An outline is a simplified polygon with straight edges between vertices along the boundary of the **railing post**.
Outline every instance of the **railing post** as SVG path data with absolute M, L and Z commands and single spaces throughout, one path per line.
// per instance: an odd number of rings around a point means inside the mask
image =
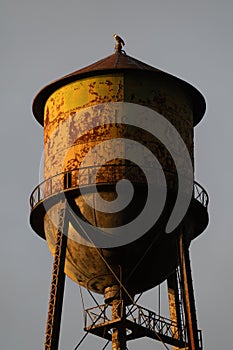
M 52 178 L 50 178 L 50 186 L 49 187 L 50 191 L 50 195 L 52 195 Z
M 68 171 L 64 173 L 63 182 L 63 187 L 64 189 L 68 189 L 72 187 L 72 176 L 71 172 Z
M 38 203 L 40 200 L 40 184 L 38 187 Z

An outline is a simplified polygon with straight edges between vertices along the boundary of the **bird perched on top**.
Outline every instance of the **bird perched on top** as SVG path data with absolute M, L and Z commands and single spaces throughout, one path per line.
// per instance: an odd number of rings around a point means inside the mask
M 116 34 L 113 34 L 113 36 L 115 39 L 117 43 L 118 44 L 124 46 L 125 46 L 125 44 L 122 38 Z

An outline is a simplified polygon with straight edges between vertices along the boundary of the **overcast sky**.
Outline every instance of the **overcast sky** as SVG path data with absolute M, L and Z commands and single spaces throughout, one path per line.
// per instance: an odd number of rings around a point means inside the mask
M 108 1 L 52 0 L 2 0 L 0 5 L 1 47 L 1 128 L 0 147 L 2 163 L 1 170 L 1 190 L 0 299 L 0 348 L 4 350 L 43 349 L 43 344 L 50 284 L 52 260 L 46 243 L 33 232 L 29 225 L 29 196 L 39 181 L 39 166 L 43 145 L 43 131 L 32 115 L 31 106 L 34 95 L 45 85 L 55 79 L 85 66 L 113 53 L 114 45 L 112 34 L 117 33 L 123 37 L 127 44 L 125 48 L 127 54 L 188 81 L 202 92 L 207 102 L 207 111 L 203 120 L 195 129 L 196 180 L 206 188 L 210 196 L 210 223 L 206 231 L 191 246 L 192 265 L 199 326 L 203 331 L 205 349 L 231 349 L 233 316 L 232 293 L 233 288 L 232 273 L 233 259 L 232 255 L 233 237 L 232 209 L 233 187 L 232 183 L 233 161 L 233 121 L 232 112 L 233 50 L 232 46 L 233 28 L 233 5 L 232 1 L 200 0 L 193 1 L 181 0 Z M 72 350 L 83 335 L 82 312 L 78 286 L 67 279 L 60 350 Z M 128 344 L 129 349 L 164 349 L 159 342 L 140 340 Z M 90 335 L 80 348 L 85 350 L 101 348 L 106 343 Z M 153 293 L 145 297 L 147 306 L 153 309 Z

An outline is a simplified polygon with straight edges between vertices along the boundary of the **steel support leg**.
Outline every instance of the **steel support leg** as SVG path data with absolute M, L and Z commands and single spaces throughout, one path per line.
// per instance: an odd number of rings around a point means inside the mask
M 112 350 L 126 350 L 126 329 L 124 324 L 125 314 L 125 309 L 124 300 L 114 299 L 112 303 L 112 320 L 120 318 L 122 319 L 122 326 L 113 329 L 112 338 Z
M 44 350 L 58 350 L 60 328 L 62 309 L 64 291 L 65 281 L 65 275 L 64 270 L 66 253 L 68 226 L 68 222 L 66 212 L 66 201 L 60 202 L 61 206 L 59 210 L 59 220 L 57 232 L 57 239 L 56 243 L 54 259 L 51 284 L 49 305 L 48 310 L 48 314 L 44 347 Z
M 187 348 L 190 350 L 200 350 L 198 334 L 196 313 L 194 296 L 192 279 L 188 245 L 185 241 L 183 234 L 181 234 L 179 240 L 179 245 L 178 249 L 179 253 L 179 261 L 180 267 L 182 288 L 183 290 L 184 306 L 186 322 L 187 331 L 189 347 Z
M 182 333 L 183 328 L 181 311 L 181 307 L 180 302 L 181 304 L 179 289 L 179 283 L 177 275 L 177 271 L 175 271 L 172 275 L 168 277 L 167 281 L 168 293 L 169 306 L 170 312 L 170 318 L 176 325 L 178 329 L 177 335 L 174 331 L 175 335 L 175 339 L 183 339 L 183 331 Z M 180 349 L 177 347 L 173 347 L 174 350 Z

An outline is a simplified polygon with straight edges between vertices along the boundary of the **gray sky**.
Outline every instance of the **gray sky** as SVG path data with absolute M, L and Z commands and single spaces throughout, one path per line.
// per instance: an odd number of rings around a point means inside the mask
M 35 235 L 28 223 L 29 211 L 29 195 L 39 181 L 39 165 L 43 143 L 43 130 L 32 116 L 31 105 L 34 95 L 47 83 L 113 53 L 114 43 L 112 34 L 117 33 L 123 37 L 127 44 L 125 49 L 127 54 L 188 81 L 203 93 L 207 102 L 207 110 L 205 118 L 195 129 L 196 180 L 206 188 L 210 196 L 210 223 L 205 233 L 192 243 L 191 250 L 193 273 L 199 325 L 203 332 L 205 349 L 231 349 L 232 328 L 233 318 L 232 291 L 233 287 L 232 274 L 233 259 L 232 254 L 233 233 L 232 212 L 233 187 L 232 182 L 233 163 L 232 159 L 233 145 L 232 131 L 233 127 L 232 109 L 233 53 L 232 45 L 233 27 L 232 15 L 233 5 L 232 1 L 199 0 L 193 1 L 175 0 L 114 1 L 46 0 L 2 0 L 0 13 L 1 39 L 1 126 L 0 149 L 2 162 L 1 173 L 1 213 L 0 278 L 0 329 L 1 349 L 6 350 L 42 349 L 47 310 L 52 259 L 45 242 Z M 81 305 L 78 286 L 67 279 L 60 349 L 72 350 L 83 335 Z M 129 344 L 129 349 L 163 349 L 159 342 L 141 340 Z M 101 349 L 105 343 L 89 335 L 80 349 Z M 145 303 L 153 310 L 153 293 L 148 293 Z

